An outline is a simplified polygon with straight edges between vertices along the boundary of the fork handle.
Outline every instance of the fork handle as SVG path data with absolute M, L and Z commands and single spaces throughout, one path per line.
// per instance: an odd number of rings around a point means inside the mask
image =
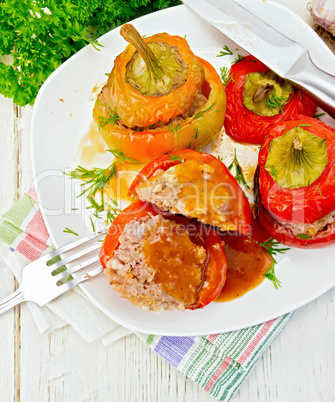
M 0 315 L 8 310 L 13 307 L 26 300 L 24 294 L 24 292 L 19 288 L 13 293 L 9 296 L 1 301 L 0 304 Z

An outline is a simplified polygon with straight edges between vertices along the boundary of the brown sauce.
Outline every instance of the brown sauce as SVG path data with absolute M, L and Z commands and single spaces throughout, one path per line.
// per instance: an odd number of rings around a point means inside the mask
M 163 291 L 183 303 L 191 304 L 195 302 L 197 297 L 197 293 L 202 281 L 202 273 L 205 265 L 206 257 L 206 252 L 203 247 L 195 245 L 191 240 L 187 232 L 182 226 L 170 221 L 162 221 L 162 224 L 147 238 L 143 241 L 143 253 L 147 264 L 155 270 L 155 282 L 161 284 Z
M 186 215 L 199 219 L 203 222 L 221 227 L 224 223 L 226 229 L 234 231 L 236 228 L 232 220 L 232 209 L 230 204 L 234 197 L 231 187 L 222 182 L 221 172 L 207 164 L 202 164 L 193 160 L 188 160 L 171 168 L 172 174 L 180 185 L 180 190 L 178 194 L 179 200 L 182 200 L 183 209 Z
M 256 287 L 264 280 L 264 276 L 272 263 L 272 259 L 266 250 L 258 244 L 255 240 L 248 236 L 240 235 L 234 236 L 224 236 L 222 237 L 225 243 L 225 251 L 228 264 L 227 277 L 226 282 L 220 295 L 216 300 L 218 302 L 223 302 L 235 299 L 240 297 L 252 289 Z

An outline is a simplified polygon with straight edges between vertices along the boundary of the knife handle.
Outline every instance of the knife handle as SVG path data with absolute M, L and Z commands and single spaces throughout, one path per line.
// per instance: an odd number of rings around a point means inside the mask
M 335 77 L 323 71 L 315 66 L 307 53 L 306 53 L 305 57 L 300 58 L 298 62 L 294 66 L 286 76 L 287 79 L 304 92 L 327 113 L 332 117 L 335 118 Z

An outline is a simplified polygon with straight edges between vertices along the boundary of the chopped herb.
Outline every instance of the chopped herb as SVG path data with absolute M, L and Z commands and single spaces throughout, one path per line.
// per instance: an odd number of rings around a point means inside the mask
M 178 137 L 177 130 L 178 132 L 181 128 L 181 125 L 179 124 L 175 126 L 172 128 L 172 130 L 174 133 L 176 138 L 178 139 Z
M 184 39 L 186 39 L 187 35 L 186 33 L 184 36 Z
M 235 164 L 235 171 L 236 169 L 235 176 L 235 177 L 238 183 L 242 184 L 244 186 L 248 189 L 250 190 L 250 186 L 247 183 L 243 175 L 243 172 L 241 167 L 238 161 L 236 154 L 236 147 L 234 150 L 234 158 L 232 162 L 228 167 L 229 172 Z
M 274 239 L 272 239 L 262 243 L 259 243 L 259 245 L 266 249 L 266 250 L 269 254 L 272 260 L 272 263 L 270 267 L 266 273 L 265 272 L 265 277 L 272 281 L 276 289 L 278 289 L 281 285 L 281 281 L 276 277 L 275 270 L 275 266 L 277 262 L 274 256 L 278 253 L 279 254 L 283 254 L 289 250 L 291 249 L 289 248 L 278 247 L 282 244 Z
M 221 155 L 217 155 L 217 159 L 222 162 L 223 160 L 222 156 Z
M 143 127 L 139 127 L 130 134 L 132 135 L 137 132 L 139 132 L 142 128 L 143 130 Z
M 197 139 L 198 135 L 198 127 L 194 127 L 195 134 L 196 135 L 192 138 Z
M 216 103 L 215 101 L 214 103 L 204 110 L 200 111 L 199 112 L 195 114 L 193 118 L 196 119 L 197 119 L 203 116 L 204 114 L 212 109 Z
M 89 197 L 94 197 L 99 190 L 102 194 L 105 186 L 107 185 L 109 181 L 116 173 L 116 162 L 114 161 L 111 165 L 104 169 L 102 168 L 94 168 L 89 170 L 79 165 L 76 169 L 70 172 L 65 174 L 73 178 L 84 180 L 81 186 L 90 185 L 80 193 L 78 197 L 82 196 L 83 194 L 87 193 Z M 138 162 L 130 158 L 124 156 L 122 152 L 118 150 L 109 150 L 116 158 L 122 161 L 134 163 Z
M 300 124 L 299 127 L 306 127 L 311 126 L 311 124 Z
M 110 73 L 105 73 L 103 74 L 109 77 Z
M 121 209 L 114 207 L 110 205 L 108 205 L 106 211 L 106 222 L 109 224 L 111 224 L 116 217 L 121 211 Z
M 95 232 L 95 226 L 93 221 L 91 217 L 92 216 L 89 217 L 90 219 L 93 232 Z
M 233 53 L 228 47 L 226 44 L 217 56 L 218 57 L 220 57 L 228 55 L 232 55 Z
M 119 150 L 110 150 L 109 148 L 108 152 L 112 153 L 114 156 L 116 158 L 124 162 L 135 164 L 139 164 L 137 163 L 139 162 L 131 158 L 127 157 Z
M 238 53 L 237 59 L 236 57 L 232 63 L 233 64 L 235 64 L 243 60 L 244 56 L 243 56 L 239 54 Z
M 106 125 L 109 124 L 113 127 L 118 120 L 120 120 L 120 117 L 115 113 L 111 110 L 108 104 L 104 105 L 107 107 L 108 113 L 108 117 L 103 116 L 99 116 L 99 120 L 98 124 L 99 126 L 99 130 Z
M 283 114 L 284 114 L 281 101 L 287 101 L 287 98 L 281 97 L 283 96 L 278 97 L 276 96 L 271 97 L 273 98 L 268 98 L 265 104 L 266 104 L 266 106 L 272 110 L 273 109 L 279 108 L 282 115 Z
M 311 239 L 312 236 L 306 234 L 300 233 L 302 234 L 298 234 L 295 236 L 301 239 L 307 239 L 305 240 L 310 239 Z
M 78 210 L 78 208 L 72 208 L 71 210 L 76 211 L 74 210 Z
M 317 118 L 318 119 L 326 114 L 327 113 L 321 113 L 319 114 L 314 116 L 314 118 Z
M 233 73 L 231 73 L 228 78 L 225 85 L 226 86 L 231 82 L 235 83 L 236 82 L 233 77 Z
M 322 193 L 320 187 L 318 187 L 320 195 L 321 197 L 322 195 Z
M 170 159 L 171 161 L 176 160 L 181 163 L 182 163 L 182 161 L 178 156 L 174 155 L 170 155 Z
M 133 191 L 130 191 L 131 194 L 137 201 L 138 197 Z
M 221 78 L 224 85 L 225 86 L 226 86 L 229 73 L 229 68 L 227 67 L 220 67 Z
M 78 236 L 78 233 L 77 233 L 66 227 L 63 231 L 64 233 L 68 233 Z
M 277 174 L 276 173 L 273 165 L 271 165 L 271 174 L 274 178 L 275 177 L 276 180 L 277 178 Z

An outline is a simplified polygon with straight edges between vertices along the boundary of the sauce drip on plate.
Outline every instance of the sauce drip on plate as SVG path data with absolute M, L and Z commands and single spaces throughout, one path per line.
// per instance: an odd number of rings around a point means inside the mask
M 218 302 L 225 302 L 240 297 L 260 284 L 264 280 L 264 276 L 271 264 L 272 260 L 268 252 L 251 237 L 243 235 L 222 236 L 225 243 L 225 251 L 228 264 L 227 277 L 226 282 L 220 295 L 216 300 Z

